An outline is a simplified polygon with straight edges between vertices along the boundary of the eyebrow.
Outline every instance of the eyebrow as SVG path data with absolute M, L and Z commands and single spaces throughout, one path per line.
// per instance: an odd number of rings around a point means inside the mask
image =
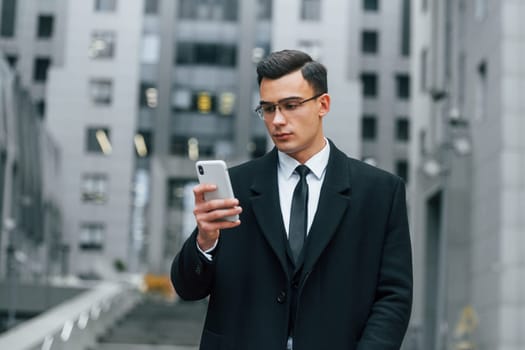
M 276 104 L 290 100 L 294 100 L 299 99 L 297 100 L 303 99 L 302 97 L 298 96 L 290 96 L 279 100 L 275 103 L 267 101 L 261 100 L 259 102 L 260 105 L 267 104 Z

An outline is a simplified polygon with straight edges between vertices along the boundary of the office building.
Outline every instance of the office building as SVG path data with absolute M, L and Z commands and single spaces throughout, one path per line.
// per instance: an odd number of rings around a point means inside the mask
M 412 73 L 415 83 L 411 112 L 415 118 L 411 129 L 414 136 L 411 150 L 413 186 L 411 190 L 411 224 L 414 233 L 415 271 L 416 291 L 412 325 L 418 335 L 413 342 L 426 349 L 460 348 L 465 349 L 522 349 L 525 345 L 522 329 L 525 310 L 524 257 L 523 253 L 525 224 L 522 211 L 525 196 L 524 173 L 525 145 L 521 136 L 525 107 L 522 95 L 525 77 L 522 61 L 525 57 L 525 33 L 522 19 L 525 14 L 525 4 L 521 1 L 507 1 L 499 2 L 479 0 L 475 1 L 419 1 L 413 3 L 413 56 Z
M 49 66 L 61 60 L 60 48 L 62 29 L 61 17 L 66 3 L 62 0 L 52 0 L 37 2 L 29 0 L 1 0 L 0 8 L 1 96 L 0 175 L 0 215 L 2 226 L 0 232 L 0 276 L 15 275 L 18 280 L 36 279 L 62 269 L 59 254 L 62 250 L 61 205 L 58 180 L 60 176 L 60 151 L 42 121 L 45 113 L 45 87 Z
M 65 242 L 69 247 L 69 258 L 70 272 L 84 278 L 107 278 L 127 268 L 128 262 L 132 199 L 131 189 L 134 164 L 134 144 L 135 128 L 138 109 L 139 74 L 143 17 L 143 1 L 94 0 L 96 1 L 69 1 L 65 18 L 64 58 L 62 65 L 53 65 L 48 74 L 46 123 L 62 151 L 63 230 Z

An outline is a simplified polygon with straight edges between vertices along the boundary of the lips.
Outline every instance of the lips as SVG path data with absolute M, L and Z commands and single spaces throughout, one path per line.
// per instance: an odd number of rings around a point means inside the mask
M 276 138 L 282 138 L 287 137 L 292 135 L 292 133 L 287 133 L 281 132 L 279 133 L 275 133 L 272 135 Z

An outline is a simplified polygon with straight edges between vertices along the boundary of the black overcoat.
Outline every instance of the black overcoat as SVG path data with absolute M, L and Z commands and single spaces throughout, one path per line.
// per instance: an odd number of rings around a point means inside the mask
M 212 263 L 203 257 L 196 248 L 196 231 L 191 235 L 173 261 L 171 275 L 176 292 L 185 300 L 197 300 L 209 296 L 208 310 L 200 346 L 200 350 L 285 350 L 291 323 L 295 350 L 353 350 L 376 350 L 399 349 L 409 321 L 412 299 L 412 275 L 411 248 L 406 208 L 404 183 L 400 178 L 347 156 L 331 144 L 330 156 L 316 214 L 304 246 L 302 265 L 298 268 L 291 263 L 284 225 L 281 214 L 277 181 L 277 149 L 260 158 L 229 169 L 235 195 L 243 209 L 240 227 L 222 231 Z

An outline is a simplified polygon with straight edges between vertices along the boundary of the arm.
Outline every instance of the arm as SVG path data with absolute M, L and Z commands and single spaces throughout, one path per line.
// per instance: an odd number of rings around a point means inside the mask
M 398 179 L 393 197 L 388 221 L 387 230 L 383 244 L 383 250 L 374 304 L 358 345 L 358 350 L 399 350 L 408 325 L 412 303 L 412 263 L 410 238 L 407 215 L 404 183 Z
M 195 300 L 204 298 L 209 294 L 214 275 L 214 262 L 206 258 L 199 250 L 206 251 L 211 248 L 217 243 L 220 234 L 220 230 L 235 227 L 240 225 L 240 221 L 232 222 L 218 220 L 224 217 L 239 214 L 242 210 L 238 205 L 238 200 L 233 198 L 229 199 L 221 199 L 206 201 L 204 199 L 204 193 L 214 191 L 217 187 L 214 185 L 201 184 L 194 188 L 195 205 L 194 214 L 197 224 L 197 228 L 187 240 L 173 261 L 171 269 L 171 279 L 177 293 L 182 298 L 188 300 Z M 215 250 L 219 249 L 220 244 L 218 244 Z
M 181 250 L 176 256 L 171 267 L 171 279 L 174 287 L 178 295 L 185 300 L 196 300 L 204 298 L 210 293 L 211 285 L 213 281 L 214 273 L 214 262 L 209 260 L 199 252 L 196 243 L 197 230 L 196 229 L 184 244 Z

